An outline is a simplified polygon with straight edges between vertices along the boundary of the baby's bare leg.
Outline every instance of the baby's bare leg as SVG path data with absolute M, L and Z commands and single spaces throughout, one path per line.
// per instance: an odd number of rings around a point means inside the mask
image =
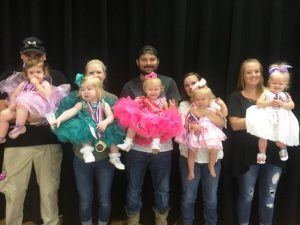
M 196 156 L 197 152 L 197 150 L 193 150 L 189 149 L 188 154 L 188 180 L 193 180 L 195 177 L 194 171 L 195 161 Z
M 217 154 L 218 150 L 216 148 L 213 148 L 208 150 L 209 152 L 209 161 L 208 166 L 211 176 L 216 177 L 215 166 L 215 165 L 217 158 Z
M 262 154 L 266 154 L 266 152 L 267 144 L 268 140 L 261 138 L 259 138 L 258 142 L 259 152 Z

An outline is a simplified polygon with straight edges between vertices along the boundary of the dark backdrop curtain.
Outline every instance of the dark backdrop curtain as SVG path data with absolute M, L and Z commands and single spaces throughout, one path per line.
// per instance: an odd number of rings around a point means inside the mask
M 0 0 L 0 71 L 4 71 L 20 63 L 19 53 L 20 43 L 25 37 L 33 35 L 41 38 L 47 48 L 47 60 L 51 66 L 64 72 L 72 83 L 76 72 L 83 72 L 86 61 L 93 58 L 101 58 L 108 67 L 108 80 L 106 86 L 108 90 L 118 95 L 124 83 L 137 75 L 135 60 L 138 49 L 145 44 L 151 44 L 158 49 L 160 56 L 160 73 L 173 77 L 181 88 L 182 77 L 186 72 L 197 71 L 207 78 L 209 86 L 213 89 L 216 95 L 225 99 L 235 88 L 239 66 L 244 59 L 251 57 L 259 59 L 266 69 L 270 63 L 280 60 L 287 61 L 293 66 L 291 92 L 296 104 L 295 112 L 300 119 L 299 77 L 300 69 L 300 3 L 296 0 L 157 0 L 100 0 L 96 1 L 82 0 Z M 276 201 L 274 224 L 300 224 L 299 210 L 300 206 L 300 164 L 300 155 L 299 148 L 291 149 L 286 173 L 282 176 Z M 226 225 L 236 224 L 235 204 L 237 192 L 236 182 L 231 173 L 230 140 L 225 145 L 225 155 L 220 185 L 220 195 L 219 206 L 220 224 Z M 70 146 L 66 146 L 60 194 L 61 210 L 68 224 L 78 224 L 77 198 L 72 171 L 71 153 Z M 125 173 L 117 171 L 114 186 L 112 218 L 125 218 L 123 207 L 125 200 Z M 180 183 L 178 179 L 177 161 L 178 153 L 174 153 L 174 170 L 172 176 L 172 189 L 171 198 L 172 208 L 170 221 L 174 222 L 179 216 L 179 207 Z M 27 206 L 25 210 L 25 218 L 34 219 L 38 217 L 37 208 Z M 151 188 L 146 188 L 144 195 L 150 208 L 144 213 L 149 213 L 151 205 Z M 38 199 L 28 196 L 26 205 L 35 205 Z M 197 221 L 202 221 L 201 210 L 202 204 L 198 203 Z M 257 199 L 254 205 L 253 216 L 257 225 Z M 3 216 L 4 204 L 3 196 L 0 205 Z M 150 176 L 146 181 L 145 186 L 150 186 Z M 153 224 L 145 220 L 144 224 Z

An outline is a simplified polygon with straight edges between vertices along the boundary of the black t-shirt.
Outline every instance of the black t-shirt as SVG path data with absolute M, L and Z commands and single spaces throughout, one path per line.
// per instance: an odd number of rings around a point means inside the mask
M 13 147 L 32 146 L 50 144 L 56 144 L 60 143 L 52 132 L 49 125 L 40 126 L 32 125 L 27 125 L 26 123 L 26 132 L 17 138 L 13 140 L 9 138 L 7 138 L 7 140 L 5 144 L 5 147 Z M 51 81 L 54 86 L 58 86 L 62 84 L 68 83 L 66 77 L 60 71 L 54 70 L 50 68 L 49 71 L 52 80 Z M 0 81 L 5 79 L 9 76 L 13 74 L 13 72 L 18 72 L 22 71 L 22 67 L 7 71 L 0 76 Z M 0 95 L 0 99 L 3 100 L 7 98 L 7 96 L 5 93 L 1 94 Z M 11 124 L 12 126 L 15 124 Z
M 237 131 L 233 131 L 229 137 L 232 138 L 230 149 L 234 152 L 230 155 L 232 155 L 233 172 L 235 175 L 239 175 L 247 171 L 250 165 L 257 164 L 257 153 L 259 153 L 258 144 L 258 138 L 246 132 L 246 130 L 241 130 Z M 242 95 L 240 91 L 236 91 L 230 95 L 227 103 L 228 109 L 228 116 L 231 117 L 245 118 L 247 108 L 253 105 L 255 105 L 255 101 L 246 98 Z M 285 163 L 279 159 L 279 149 L 273 141 L 268 141 L 267 149 L 266 154 L 267 156 L 266 163 L 281 167 L 285 167 Z

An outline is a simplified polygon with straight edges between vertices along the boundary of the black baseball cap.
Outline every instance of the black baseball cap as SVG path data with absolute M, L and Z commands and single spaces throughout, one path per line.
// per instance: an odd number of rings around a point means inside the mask
M 158 59 L 159 57 L 157 50 L 152 46 L 150 45 L 146 45 L 144 46 L 140 49 L 138 53 L 138 57 L 136 58 L 140 58 L 140 56 L 147 53 L 150 54 L 155 55 Z
M 35 37 L 27 37 L 22 41 L 22 45 L 21 50 L 20 48 L 21 53 L 32 52 L 41 53 L 39 54 L 44 54 L 46 51 L 44 46 L 41 40 Z

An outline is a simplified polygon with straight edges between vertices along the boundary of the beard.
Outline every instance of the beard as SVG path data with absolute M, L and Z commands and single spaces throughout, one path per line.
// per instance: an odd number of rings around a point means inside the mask
M 151 73 L 152 72 L 157 72 L 158 68 L 158 66 L 146 66 L 143 68 L 139 68 L 140 73 L 145 76 L 146 75 Z

